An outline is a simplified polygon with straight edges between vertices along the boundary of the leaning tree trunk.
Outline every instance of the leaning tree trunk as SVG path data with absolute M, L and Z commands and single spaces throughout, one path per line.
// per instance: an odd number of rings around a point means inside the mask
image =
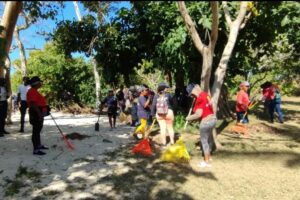
M 91 49 L 91 59 L 93 67 L 93 70 L 95 82 L 96 96 L 96 108 L 98 108 L 100 104 L 101 92 L 101 82 L 100 84 L 101 78 L 97 69 L 97 62 L 92 52 L 92 47 Z M 73 3 L 77 17 L 78 21 L 82 21 L 82 18 L 77 1 L 73 1 Z M 91 41 L 92 43 L 94 42 L 92 41 Z
M 20 38 L 19 32 L 20 31 L 16 28 L 14 32 L 14 34 L 16 41 L 19 51 L 20 58 L 21 64 L 21 68 L 20 66 L 21 73 L 23 77 L 27 75 L 27 61 L 26 57 L 25 50 L 24 46 Z
M 231 20 L 228 11 L 227 13 L 225 9 L 226 20 L 229 26 L 230 30 L 228 41 L 225 47 L 220 61 L 215 73 L 214 83 L 212 88 L 212 92 L 213 106 L 214 111 L 217 111 L 217 105 L 221 90 L 221 88 L 223 84 L 226 73 L 228 63 L 232 54 L 237 38 L 239 31 L 244 24 L 242 24 L 245 18 L 247 9 L 247 3 L 249 2 L 241 2 L 240 9 L 238 16 L 235 21 L 231 22 Z
M 5 8 L 1 22 L 1 27 L 2 25 L 5 29 L 1 32 L 0 37 L 2 45 L 1 46 L 0 65 L 0 77 L 4 78 L 4 73 L 5 61 L 9 52 L 12 41 L 13 34 L 18 17 L 19 13 L 21 10 L 22 6 L 22 2 L 20 1 L 9 1 L 5 3 Z

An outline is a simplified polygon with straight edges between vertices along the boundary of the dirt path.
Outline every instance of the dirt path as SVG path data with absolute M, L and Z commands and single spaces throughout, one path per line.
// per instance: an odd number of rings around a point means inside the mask
M 72 140 L 76 148 L 74 152 L 68 151 L 60 139 L 58 139 L 57 131 L 50 119 L 44 129 L 47 144 L 58 145 L 51 148 L 46 156 L 41 158 L 32 156 L 31 151 L 30 132 L 23 135 L 15 134 L 0 139 L 1 168 L 0 173 L 1 180 L 0 192 L 3 196 L 0 199 L 197 199 L 201 200 L 216 199 L 233 199 L 296 200 L 300 199 L 299 185 L 300 179 L 300 98 L 284 98 L 284 111 L 288 120 L 283 124 L 276 123 L 272 124 L 258 119 L 253 115 L 250 116 L 250 138 L 244 138 L 224 130 L 218 137 L 223 147 L 214 155 L 212 168 L 202 169 L 198 168 L 197 164 L 200 160 L 200 153 L 194 144 L 198 139 L 198 135 L 192 134 L 184 134 L 183 136 L 192 159 L 190 164 L 176 164 L 159 162 L 158 155 L 150 158 L 132 155 L 130 150 L 134 143 L 129 134 L 132 128 L 122 125 L 114 131 L 110 133 L 106 123 L 100 123 L 100 136 L 94 132 L 94 124 L 97 119 L 93 116 L 63 116 L 55 114 L 66 133 L 76 132 L 91 136 L 82 140 Z M 14 195 L 3 197 L 9 191 Z M 18 129 L 12 126 L 9 130 Z M 17 193 L 16 188 L 20 188 Z

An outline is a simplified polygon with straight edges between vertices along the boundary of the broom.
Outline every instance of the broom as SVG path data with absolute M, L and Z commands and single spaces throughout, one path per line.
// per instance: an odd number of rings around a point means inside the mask
M 50 115 L 54 122 L 56 126 L 63 138 L 65 145 L 66 143 L 67 148 L 71 149 L 69 150 L 74 150 L 74 145 L 66 138 L 65 133 L 64 135 L 62 131 L 56 122 L 53 116 L 50 114 Z
M 191 113 L 194 105 L 194 103 L 196 99 L 194 98 L 190 109 L 188 115 L 188 117 Z M 184 131 L 186 129 L 188 122 L 189 121 L 186 121 L 184 127 Z

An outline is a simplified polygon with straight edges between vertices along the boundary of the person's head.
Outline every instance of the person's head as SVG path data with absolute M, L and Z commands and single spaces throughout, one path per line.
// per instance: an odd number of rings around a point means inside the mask
M 0 78 L 0 86 L 2 87 L 6 86 L 6 79 L 4 78 Z
M 25 86 L 29 84 L 29 79 L 30 81 L 29 77 L 25 76 L 24 75 L 23 79 L 22 79 Z
M 168 84 L 164 82 L 160 82 L 162 83 L 159 83 L 157 90 L 157 92 L 161 94 L 161 93 L 165 92 L 167 88 L 170 88 Z
M 34 88 L 40 88 L 41 87 L 43 82 L 38 76 L 35 76 L 31 78 L 29 82 L 30 86 Z
M 193 83 L 189 84 L 186 88 L 186 90 L 188 94 L 188 96 L 190 96 L 194 98 L 197 98 L 202 91 L 201 87 L 197 84 L 194 84 Z
M 149 92 L 149 88 L 144 87 L 146 86 L 141 86 L 138 90 L 140 94 L 140 96 L 147 96 Z
M 124 88 L 124 85 L 121 85 L 120 88 L 121 92 Z
M 244 81 L 240 83 L 240 89 L 245 91 L 246 93 L 250 87 L 250 85 L 248 81 Z
M 108 93 L 109 96 L 113 96 L 114 95 L 114 91 L 113 90 L 109 90 Z

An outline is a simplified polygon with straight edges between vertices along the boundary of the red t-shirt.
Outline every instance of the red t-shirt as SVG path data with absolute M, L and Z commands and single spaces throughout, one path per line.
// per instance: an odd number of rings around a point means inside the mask
M 208 116 L 209 115 L 213 114 L 213 108 L 211 103 L 210 100 L 211 99 L 207 92 L 201 92 L 197 98 L 193 109 L 193 112 L 196 112 L 196 110 L 201 109 L 203 110 L 202 115 L 200 119 L 201 120 Z
M 43 107 L 47 106 L 47 103 L 45 97 L 44 97 L 37 91 L 38 90 L 34 88 L 30 88 L 27 93 L 27 103 L 29 108 L 33 102 L 34 103 L 39 107 Z
M 275 88 L 272 86 L 268 87 L 263 89 L 263 96 L 264 96 L 266 100 L 271 100 L 275 98 Z
M 250 102 L 248 93 L 243 90 L 240 90 L 237 94 L 236 110 L 236 112 L 243 112 L 247 111 L 248 106 Z

